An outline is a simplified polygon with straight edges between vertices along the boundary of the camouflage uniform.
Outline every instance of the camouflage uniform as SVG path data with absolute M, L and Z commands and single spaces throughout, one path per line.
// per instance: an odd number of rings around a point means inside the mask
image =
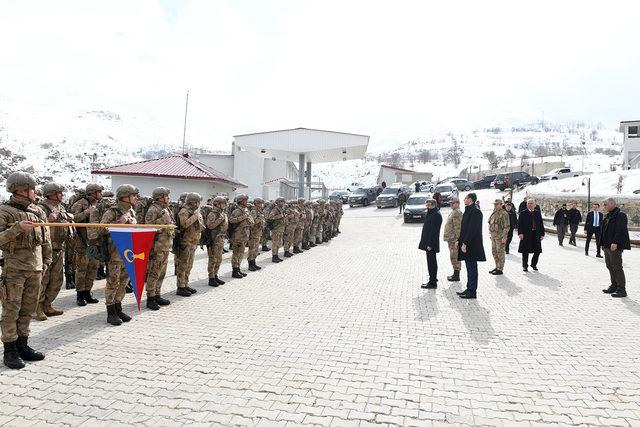
M 86 298 L 88 292 L 90 294 L 95 279 L 99 264 L 98 260 L 91 258 L 87 255 L 87 248 L 89 243 L 87 235 L 87 228 L 76 228 L 75 251 L 75 262 L 76 266 L 75 281 L 77 296 L 77 303 L 82 306 L 86 305 Z M 94 198 L 92 195 L 103 190 L 96 190 L 77 200 L 71 208 L 71 212 L 74 216 L 74 222 L 81 223 L 100 222 L 100 217 L 95 221 L 91 221 L 90 216 L 95 209 L 99 199 Z M 91 187 L 92 183 L 86 187 L 91 190 L 103 188 L 101 186 Z
M 263 211 L 263 215 L 265 219 L 265 223 L 263 227 L 262 237 L 261 238 L 260 243 L 262 247 L 262 251 L 268 251 L 267 242 L 270 237 L 270 230 L 266 223 L 266 218 L 268 218 L 269 212 L 273 208 L 274 204 L 269 202 L 266 202 Z
M 105 304 L 108 306 L 122 302 L 125 294 L 125 287 L 129 278 L 123 261 L 110 236 L 109 238 L 109 249 L 108 276 L 105 291 Z M 122 216 L 126 218 L 126 224 L 136 224 L 135 213 L 131 204 L 120 200 L 107 209 L 101 219 L 101 223 L 106 224 L 112 224 L 119 223 Z M 105 228 L 99 228 L 99 233 L 103 235 L 108 235 L 108 230 Z
M 255 261 L 259 252 L 260 242 L 263 235 L 263 230 L 265 227 L 265 218 L 261 204 L 261 200 L 259 201 L 254 200 L 254 206 L 250 213 L 253 223 L 253 224 L 250 228 L 250 234 L 248 242 L 248 252 L 247 259 L 250 265 L 250 269 L 261 269 L 255 265 Z
M 4 265 L 0 279 L 0 301 L 2 301 L 2 314 L 0 320 L 1 339 L 4 345 L 4 364 L 13 370 L 25 367 L 23 360 L 32 361 L 44 359 L 44 355 L 35 351 L 29 347 L 27 342 L 30 331 L 29 327 L 32 315 L 36 310 L 43 269 L 48 267 L 52 261 L 52 252 L 49 231 L 47 227 L 34 228 L 24 231 L 19 221 L 46 222 L 46 215 L 42 209 L 32 203 L 31 199 L 16 193 L 20 191 L 28 191 L 35 190 L 35 178 L 26 172 L 15 172 L 6 179 L 7 191 L 13 194 L 8 202 L 0 205 L 0 245 L 4 258 Z
M 294 234 L 294 253 L 302 253 L 301 248 L 303 241 L 304 231 L 306 219 L 306 215 L 304 205 L 304 199 L 298 199 L 298 203 L 294 206 L 297 212 L 297 222 Z
M 305 203 L 304 210 L 304 219 L 305 219 L 304 223 L 303 244 L 301 248 L 306 249 L 316 245 L 311 243 L 311 238 L 312 226 L 314 218 L 314 213 L 312 207 L 312 202 L 309 201 Z
M 271 228 L 272 252 L 272 262 L 280 262 L 281 260 L 278 255 L 279 248 L 283 246 L 283 236 L 286 225 L 286 220 L 284 206 L 280 206 L 275 203 L 269 212 L 266 218 Z
M 295 207 L 292 203 L 289 203 L 286 208 L 285 214 L 286 216 L 286 223 L 284 241 L 284 254 L 286 258 L 292 256 L 289 250 L 295 241 L 295 233 L 298 226 L 298 213 Z
M 60 291 L 64 277 L 64 258 L 65 244 L 73 238 L 73 233 L 71 227 L 52 227 L 50 231 L 52 251 L 52 260 L 51 264 L 43 276 L 40 291 L 37 311 L 35 316 L 39 320 L 46 320 L 47 316 L 54 316 L 63 314 L 62 310 L 53 309 L 52 304 Z M 63 205 L 59 204 L 55 205 L 46 198 L 39 204 L 47 216 L 48 222 L 56 222 L 69 223 L 73 221 L 73 217 L 67 213 Z M 64 191 L 64 187 L 60 186 L 60 192 Z M 46 193 L 46 188 L 42 190 Z
M 443 240 L 447 242 L 449 248 L 450 260 L 455 274 L 451 277 L 457 277 L 461 268 L 461 263 L 458 259 L 458 248 L 456 243 L 460 235 L 462 218 L 463 214 L 459 208 L 452 209 L 446 221 L 443 234 Z
M 174 236 L 174 230 L 169 228 L 158 229 L 156 234 L 148 265 L 146 281 L 146 287 L 147 299 L 154 299 L 157 304 L 162 305 L 168 305 L 161 296 L 161 289 L 163 281 L 165 277 L 168 263 L 169 254 L 172 248 L 172 244 Z M 144 224 L 174 225 L 174 220 L 168 206 L 156 199 L 151 205 L 144 216 Z
M 499 207 L 493 211 L 489 219 L 489 229 L 492 246 L 492 252 L 496 265 L 496 270 L 503 271 L 505 260 L 505 245 L 507 236 L 510 229 L 510 223 L 509 214 L 502 208 L 502 204 L 500 203 Z
M 229 224 L 234 226 L 232 238 L 232 258 L 231 260 L 233 271 L 232 277 L 241 278 L 244 273 L 240 272 L 240 266 L 244 255 L 244 251 L 250 236 L 250 229 L 253 224 L 253 220 L 247 208 L 239 204 L 238 204 L 229 217 Z M 241 195 L 235 198 L 237 202 L 242 201 L 241 197 L 244 197 L 246 201 L 246 196 Z
M 204 221 L 200 212 L 197 200 L 201 197 L 196 193 L 189 193 L 186 197 L 186 202 L 180 210 L 178 214 L 181 237 L 178 257 L 177 278 L 178 295 L 187 296 L 186 290 L 190 293 L 194 293 L 195 289 L 190 288 L 188 285 L 190 272 L 192 270 L 196 248 L 200 241 L 201 237 L 201 233 L 204 229 Z
M 222 260 L 223 251 L 228 225 L 228 218 L 220 204 L 224 205 L 223 198 L 215 199 L 219 202 L 214 202 L 214 206 L 211 210 L 206 219 L 206 233 L 211 233 L 211 243 L 207 246 L 208 258 L 208 274 L 210 286 L 216 286 L 226 283 L 217 277 Z
M 327 215 L 325 204 L 325 201 L 321 198 L 318 202 L 318 222 L 316 230 L 316 243 L 319 244 L 323 243 L 323 235 L 324 231 L 323 229 L 326 215 Z

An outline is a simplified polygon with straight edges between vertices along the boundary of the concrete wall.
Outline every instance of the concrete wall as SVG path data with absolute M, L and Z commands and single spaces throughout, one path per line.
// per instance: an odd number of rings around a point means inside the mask
M 230 177 L 234 177 L 234 160 L 233 155 L 204 154 L 203 154 L 197 155 L 197 160 L 210 167 Z
M 553 217 L 555 213 L 563 203 L 567 203 L 576 202 L 578 208 L 583 215 L 583 222 L 586 217 L 586 213 L 591 210 L 586 196 L 564 195 L 536 195 L 534 186 L 532 189 L 527 191 L 527 195 L 534 198 L 540 207 L 544 217 Z M 627 214 L 629 222 L 629 226 L 640 226 L 640 199 L 634 198 L 627 198 L 617 195 L 607 196 L 608 197 L 614 197 L 619 207 L 622 203 L 624 206 L 620 208 Z M 591 196 L 591 203 L 596 202 L 602 206 L 602 200 L 607 198 L 603 196 Z
M 460 175 L 465 176 L 471 181 L 479 180 L 488 175 L 495 175 L 501 173 L 523 171 L 528 173 L 531 175 L 539 176 L 545 174 L 554 169 L 564 167 L 566 163 L 562 162 L 539 162 L 537 163 L 530 164 L 523 166 L 519 166 L 503 167 L 491 170 L 469 171 L 469 167 L 463 170 Z M 529 160 L 526 162 L 533 162 L 533 160 Z
M 154 188 L 161 186 L 168 187 L 171 191 L 171 199 L 176 200 L 182 192 L 197 192 L 205 199 L 221 194 L 236 195 L 232 187 L 226 184 L 195 180 L 189 180 L 168 178 L 146 177 L 129 176 L 113 175 L 111 179 L 112 188 L 114 192 L 121 184 L 130 184 L 135 186 L 140 189 L 140 194 L 144 196 L 149 196 Z
M 381 167 L 380 170 L 377 181 L 377 184 L 381 184 L 384 180 L 388 186 L 389 185 L 390 185 L 397 181 L 396 175 L 396 171 L 392 169 Z
M 249 187 L 241 191 L 251 197 L 263 197 L 264 169 L 264 159 L 241 149 L 236 145 L 233 146 L 234 158 L 234 178 Z

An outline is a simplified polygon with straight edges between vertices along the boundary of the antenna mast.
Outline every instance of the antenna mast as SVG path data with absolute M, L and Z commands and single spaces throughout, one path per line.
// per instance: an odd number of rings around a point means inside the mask
M 183 139 L 183 146 L 182 148 L 183 154 L 187 154 L 186 147 L 186 137 L 187 117 L 188 109 L 189 95 L 189 91 L 187 91 L 186 94 L 185 111 L 184 118 Z

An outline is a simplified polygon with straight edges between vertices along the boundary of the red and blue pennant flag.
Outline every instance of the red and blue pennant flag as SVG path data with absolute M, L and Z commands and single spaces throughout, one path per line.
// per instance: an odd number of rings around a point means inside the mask
M 150 252 L 153 246 L 156 229 L 116 228 L 109 228 L 109 232 L 117 250 L 125 266 L 127 272 L 131 281 L 139 310 L 140 310 L 140 301 L 144 288 Z

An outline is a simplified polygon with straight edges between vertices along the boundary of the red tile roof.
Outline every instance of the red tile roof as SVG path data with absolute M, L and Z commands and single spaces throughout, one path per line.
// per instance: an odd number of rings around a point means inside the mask
M 383 167 L 400 171 L 404 172 L 417 173 L 421 173 L 416 171 L 398 167 L 390 165 L 381 165 L 381 167 Z
M 217 182 L 223 182 L 233 186 L 246 188 L 246 185 L 196 160 L 180 155 L 176 155 L 167 157 L 109 167 L 91 171 L 92 174 L 138 176 L 161 177 L 182 179 L 212 181 Z

